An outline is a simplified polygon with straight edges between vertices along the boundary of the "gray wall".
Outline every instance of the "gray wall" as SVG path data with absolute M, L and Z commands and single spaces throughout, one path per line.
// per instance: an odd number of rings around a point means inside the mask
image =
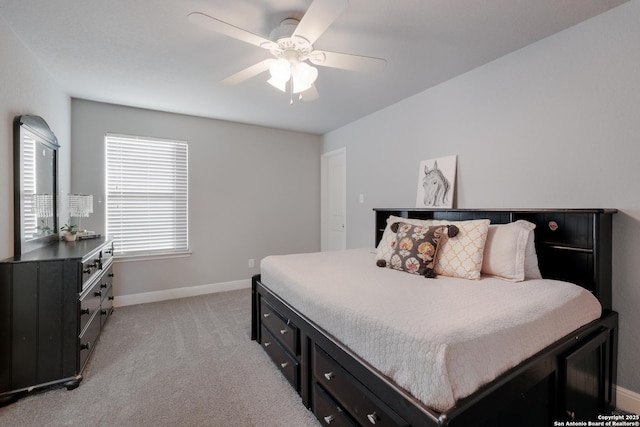
M 640 282 L 640 105 L 640 0 L 633 0 L 611 11 L 405 100 L 324 136 L 324 152 L 347 146 L 348 247 L 373 246 L 373 208 L 415 206 L 419 161 L 454 154 L 458 154 L 457 208 L 509 207 L 606 207 L 620 209 L 614 220 L 614 307 L 621 315 L 618 379 L 620 386 L 640 393 Z M 365 203 L 358 203 L 358 194 L 365 194 Z
M 119 263 L 114 266 L 117 277 L 115 293 L 119 296 L 191 286 L 214 284 L 245 279 L 258 272 L 260 258 L 272 254 L 318 251 L 320 246 L 319 217 L 320 160 L 321 140 L 319 136 L 222 121 L 99 103 L 84 100 L 72 99 L 73 169 L 71 187 L 74 192 L 93 194 L 95 214 L 82 222 L 84 228 L 104 233 L 104 137 L 106 133 L 118 133 L 189 141 L 189 245 L 192 252 L 191 257 Z M 248 258 L 256 259 L 256 268 L 248 268 Z
M 66 194 L 69 188 L 70 172 L 70 99 L 38 62 L 10 28 L 2 16 L 0 16 L 0 57 L 2 65 L 0 69 L 0 200 L 4 201 L 0 205 L 0 260 L 13 256 L 13 120 L 15 116 L 25 114 L 38 115 L 44 118 L 56 135 L 61 146 L 59 153 L 59 188 L 61 194 Z

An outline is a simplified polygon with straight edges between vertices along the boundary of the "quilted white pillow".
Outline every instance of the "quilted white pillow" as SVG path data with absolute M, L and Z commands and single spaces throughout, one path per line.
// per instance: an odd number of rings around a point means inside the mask
M 390 230 L 390 225 L 396 222 L 403 222 L 413 225 L 421 225 L 426 227 L 436 225 L 454 224 L 460 229 L 457 238 L 442 242 L 436 261 L 435 272 L 439 275 L 469 279 L 480 279 L 484 249 L 490 221 L 486 219 L 464 221 L 430 220 L 410 219 L 394 216 L 390 216 L 387 220 L 387 225 L 377 249 L 376 260 L 383 259 L 388 263 L 394 248 L 397 236 Z
M 533 256 L 536 256 L 536 268 L 537 266 L 537 257 L 535 254 L 535 246 L 529 245 L 534 242 L 533 231 L 536 225 L 524 220 L 520 220 L 506 224 L 490 225 L 485 247 L 482 268 L 482 274 L 501 278 L 507 280 L 516 282 L 524 280 L 526 276 L 525 271 L 525 262 L 527 255 L 531 256 L 530 252 L 533 247 Z
M 541 279 L 543 278 L 540 271 L 538 261 L 535 244 L 535 234 L 532 229 L 529 234 L 529 238 L 527 242 L 525 253 L 525 265 L 524 263 L 525 280 L 530 279 Z
M 459 232 L 455 239 L 448 239 L 443 242 L 438 254 L 435 267 L 436 274 L 453 277 L 475 280 L 480 278 L 483 260 L 484 249 L 489 228 L 490 220 L 486 219 L 479 220 L 457 221 L 438 221 L 437 225 L 444 224 L 454 224 L 459 228 Z

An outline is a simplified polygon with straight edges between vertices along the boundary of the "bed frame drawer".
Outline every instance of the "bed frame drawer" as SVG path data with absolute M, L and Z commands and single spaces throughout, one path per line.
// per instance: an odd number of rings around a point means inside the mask
M 286 378 L 292 385 L 297 392 L 300 388 L 299 381 L 299 362 L 294 358 L 282 347 L 277 339 L 263 326 L 262 328 L 261 341 L 262 346 L 267 353 Z
M 344 411 L 341 406 L 331 398 L 318 383 L 314 383 L 313 402 L 313 406 L 315 415 L 323 424 L 327 424 L 336 427 L 346 426 L 347 427 L 355 427 L 357 426 Z
M 314 347 L 313 370 L 317 382 L 340 404 L 344 407 L 347 413 L 362 425 L 391 426 L 408 426 L 408 423 L 403 420 L 352 376 L 345 371 L 334 359 L 316 345 Z
M 297 327 L 276 310 L 263 299 L 261 299 L 261 319 L 262 323 L 271 333 L 281 343 L 294 355 L 298 354 L 297 347 L 297 340 L 298 332 Z

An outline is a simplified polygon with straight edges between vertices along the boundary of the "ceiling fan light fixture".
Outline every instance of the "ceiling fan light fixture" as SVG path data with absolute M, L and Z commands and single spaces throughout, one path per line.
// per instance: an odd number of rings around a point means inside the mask
M 289 61 L 283 58 L 280 58 L 270 64 L 269 69 L 272 80 L 273 79 L 284 82 L 287 82 L 291 76 L 291 65 Z
M 288 80 L 279 80 L 272 77 L 267 82 L 274 87 L 279 90 L 283 92 L 286 92 L 286 84 Z
M 309 89 L 317 79 L 318 73 L 317 68 L 311 66 L 304 62 L 300 62 L 295 64 L 292 68 L 293 89 L 293 93 L 298 93 L 303 92 Z

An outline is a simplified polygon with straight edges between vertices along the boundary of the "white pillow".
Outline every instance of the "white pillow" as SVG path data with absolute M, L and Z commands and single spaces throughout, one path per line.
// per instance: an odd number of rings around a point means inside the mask
M 525 278 L 541 278 L 537 262 L 537 256 L 535 251 L 534 234 L 535 225 L 525 220 L 520 220 L 507 224 L 490 225 L 485 246 L 482 267 L 482 274 L 516 282 L 525 280 Z

